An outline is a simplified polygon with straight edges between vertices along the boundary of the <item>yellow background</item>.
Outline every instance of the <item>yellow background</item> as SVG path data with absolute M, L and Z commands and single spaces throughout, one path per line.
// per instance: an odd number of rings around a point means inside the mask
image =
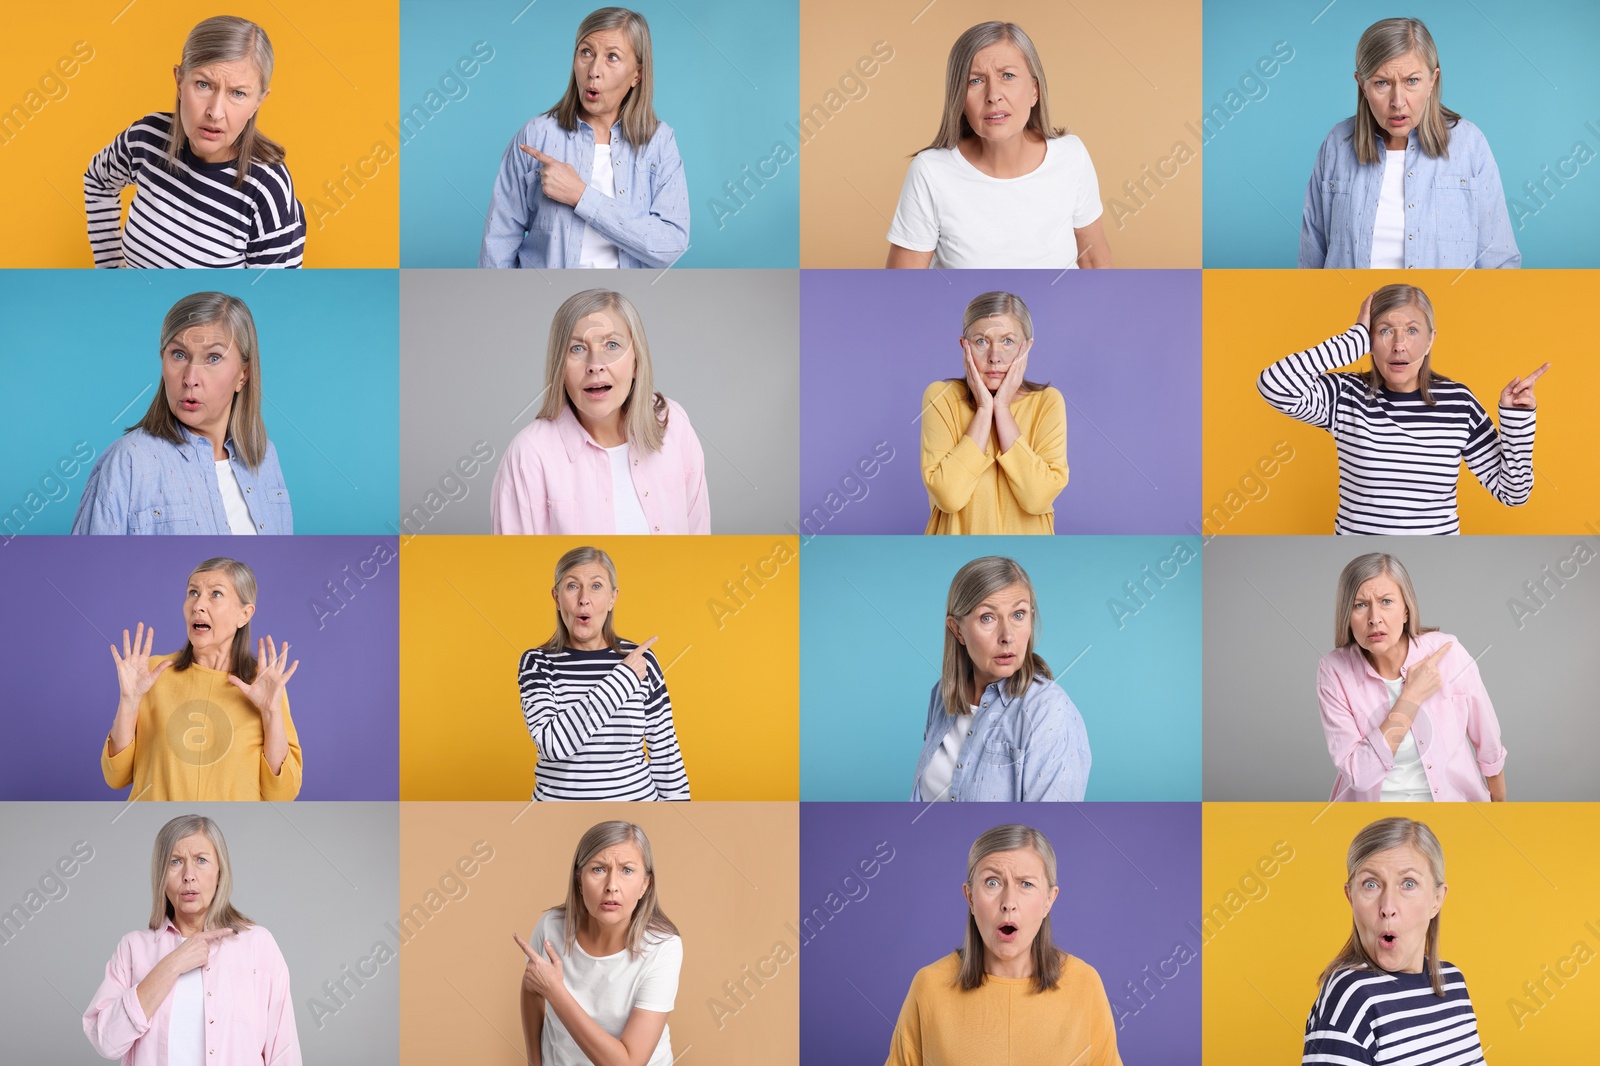
M 1105 211 L 1102 218 L 1117 267 L 1198 268 L 1201 264 L 1201 160 L 1197 138 L 1184 127 L 1201 115 L 1201 5 L 1190 0 L 1155 0 L 1146 4 L 1028 2 L 1000 7 L 969 2 L 910 0 L 868 5 L 856 0 L 808 0 L 800 6 L 800 115 L 823 103 L 848 72 L 867 86 L 866 97 L 850 101 L 818 129 L 815 122 L 801 130 L 814 136 L 801 146 L 801 266 L 808 268 L 883 267 L 888 251 L 887 233 L 912 154 L 931 143 L 943 114 L 945 67 L 950 49 L 963 30 L 989 19 L 1013 20 L 1027 32 L 1040 54 L 1048 83 L 1052 123 L 1082 138 L 1095 167 Z M 1111 198 L 1137 208 L 1121 187 L 1171 155 L 1179 140 L 1196 153 L 1156 190 L 1136 213 L 1114 223 Z M 883 40 L 895 53 L 871 79 L 862 79 L 855 64 Z
M 1600 518 L 1600 466 L 1594 462 L 1593 417 L 1584 413 L 1600 386 L 1600 365 L 1593 357 L 1593 307 L 1600 294 L 1600 278 L 1593 271 L 1205 271 L 1203 275 L 1203 507 L 1208 518 L 1280 440 L 1294 446 L 1294 458 L 1266 483 L 1270 493 L 1227 518 L 1209 518 L 1207 534 L 1331 534 L 1338 501 L 1337 457 L 1332 434 L 1289 418 L 1270 407 L 1255 388 L 1259 372 L 1284 355 L 1312 347 L 1354 324 L 1363 298 L 1386 283 L 1406 282 L 1424 289 L 1434 306 L 1437 333 L 1432 366 L 1440 373 L 1467 384 L 1498 426 L 1498 395 L 1513 377 L 1530 373 L 1548 359 L 1553 367 L 1536 385 L 1538 416 L 1534 452 L 1535 484 L 1528 504 L 1511 509 L 1492 497 L 1463 463 L 1458 484 L 1458 509 L 1464 534 L 1583 534 Z M 1369 355 L 1347 369 L 1370 369 Z
M 660 638 L 652 648 L 664 670 L 694 800 L 798 800 L 798 538 L 758 536 L 592 538 L 419 536 L 401 544 L 401 700 L 400 797 L 404 800 L 475 799 L 528 800 L 535 784 L 535 748 L 523 720 L 516 679 L 521 654 L 545 641 L 554 630 L 556 609 L 550 596 L 556 562 L 565 551 L 587 543 L 608 551 L 617 567 L 620 594 L 615 611 L 615 630 L 627 640 Z M 708 605 L 713 599 L 732 608 L 724 587 L 772 556 L 780 543 L 794 554 L 763 587 L 744 597 L 747 605 L 719 623 Z
M 568 867 L 581 834 L 601 820 L 624 819 L 640 824 L 651 842 L 661 906 L 683 935 L 684 959 L 675 1007 L 668 1021 L 673 1053 L 689 1064 L 758 1063 L 782 1066 L 798 1062 L 799 960 L 774 958 L 775 944 L 801 950 L 792 926 L 798 911 L 798 805 L 794 803 L 401 804 L 399 893 L 403 914 L 439 890 L 439 880 L 481 840 L 495 852 L 473 877 L 447 887 L 455 898 L 444 904 L 399 950 L 402 1064 L 470 1063 L 485 1066 L 518 1066 L 524 1061 L 518 996 L 525 958 L 511 938 L 514 932 L 526 938 L 544 911 L 565 901 Z M 723 985 L 746 981 L 745 1005 L 728 997 Z M 721 1002 L 729 1014 L 712 1011 L 712 1002 Z M 745 967 L 766 982 L 758 988 Z
M 363 164 L 370 181 L 358 169 L 381 141 L 398 153 L 400 140 L 388 129 L 398 112 L 398 16 L 394 3 L 329 4 L 312 0 L 246 0 L 220 5 L 210 0 L 104 0 L 100 2 L 16 5 L 8 8 L 6 29 L 0 38 L 0 109 L 22 104 L 43 78 L 83 40 L 94 53 L 65 84 L 66 96 L 45 103 L 0 150 L 0 201 L 7 205 L 7 237 L 0 245 L 0 267 L 91 267 L 81 178 L 91 159 L 139 117 L 174 109 L 176 92 L 172 71 L 189 30 L 204 18 L 226 13 L 254 20 L 268 32 L 276 59 L 270 94 L 257 113 L 258 127 L 287 149 L 287 165 L 307 219 L 305 267 L 398 267 L 399 159 Z M 329 180 L 346 183 L 342 208 L 323 187 Z M 361 189 L 346 178 L 346 166 L 366 183 Z M 133 192 L 124 191 L 124 217 Z M 318 212 L 317 202 L 336 214 Z
M 1600 1014 L 1600 937 L 1584 923 L 1600 928 L 1600 858 L 1592 844 L 1600 835 L 1600 813 L 1593 804 L 1339 804 L 1208 803 L 1204 805 L 1203 909 L 1222 906 L 1243 877 L 1282 840 L 1295 854 L 1266 885 L 1268 894 L 1237 909 L 1224 924 L 1213 918 L 1207 930 L 1215 935 L 1203 949 L 1204 1061 L 1209 1064 L 1296 1063 L 1302 1051 L 1305 1022 L 1318 990 L 1317 978 L 1351 932 L 1350 908 L 1342 892 L 1348 846 L 1360 828 L 1379 818 L 1403 813 L 1427 823 L 1443 843 L 1448 891 L 1442 912 L 1441 957 L 1462 969 L 1472 999 L 1487 1062 L 1500 1066 L 1575 1063 L 1593 1058 L 1593 1019 Z M 1571 955 L 1578 940 L 1596 955 L 1533 1015 L 1522 1014 L 1520 1031 L 1507 1002 L 1515 997 L 1535 1008 L 1522 983 L 1543 979 L 1542 968 Z

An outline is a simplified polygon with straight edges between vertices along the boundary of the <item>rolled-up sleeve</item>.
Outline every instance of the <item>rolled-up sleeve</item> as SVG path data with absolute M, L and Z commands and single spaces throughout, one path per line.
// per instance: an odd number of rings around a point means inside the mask
M 630 253 L 648 267 L 667 267 L 683 254 L 689 243 L 689 202 L 684 168 L 671 129 L 661 124 L 645 151 L 647 165 L 654 168 L 653 190 L 647 207 L 636 205 L 629 197 L 604 195 L 592 184 L 588 184 L 574 209 L 578 217 L 604 237 Z
M 1322 723 L 1330 756 L 1336 768 L 1351 788 L 1364 791 L 1378 787 L 1393 767 L 1393 753 L 1381 732 L 1380 726 L 1388 712 L 1387 706 L 1359 707 L 1353 705 L 1343 680 L 1327 656 L 1318 667 L 1317 689 Z
M 138 999 L 137 983 L 133 978 L 133 960 L 130 945 L 124 940 L 107 964 L 104 978 L 83 1017 L 84 1032 L 97 1053 L 108 1059 L 121 1059 L 152 1026 Z

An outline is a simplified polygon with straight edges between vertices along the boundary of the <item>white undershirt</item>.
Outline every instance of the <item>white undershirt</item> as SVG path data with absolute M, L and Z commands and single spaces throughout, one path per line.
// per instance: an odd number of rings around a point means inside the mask
M 171 1005 L 168 1042 L 168 1066 L 199 1066 L 206 1061 L 205 1046 L 204 995 L 201 969 L 197 967 L 179 976 L 170 993 Z
M 1406 162 L 1405 150 L 1386 150 L 1383 177 L 1374 225 L 1370 266 L 1374 269 L 1396 269 L 1404 267 L 1405 224 L 1404 184 Z
M 947 800 L 951 798 L 948 794 L 954 771 L 978 708 L 972 707 L 968 713 L 954 717 L 940 747 L 933 755 L 923 773 L 921 791 L 923 798 L 931 800 Z
M 1413 733 L 1409 729 L 1394 754 L 1393 766 L 1381 785 L 1381 801 L 1403 801 L 1408 802 L 1433 801 L 1432 792 Z M 1388 693 L 1390 710 L 1395 705 L 1403 688 L 1403 679 L 1382 679 Z
M 583 268 L 619 268 L 618 247 L 596 232 L 586 223 L 584 227 L 578 265 Z M 610 198 L 615 198 L 615 182 L 612 165 L 611 144 L 595 144 L 594 164 L 588 183 L 602 194 Z
M 255 535 L 257 531 L 249 512 L 241 488 L 228 460 L 215 461 L 217 481 L 231 533 L 235 535 Z
M 610 458 L 614 521 L 617 535 L 645 535 L 650 532 L 649 523 L 643 510 L 631 477 L 628 443 L 604 449 Z

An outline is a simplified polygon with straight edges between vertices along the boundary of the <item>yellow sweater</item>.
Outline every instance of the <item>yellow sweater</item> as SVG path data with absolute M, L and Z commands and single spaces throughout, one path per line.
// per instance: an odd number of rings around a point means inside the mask
M 140 703 L 133 742 L 112 756 L 109 735 L 102 747 L 102 770 L 106 783 L 115 790 L 133 785 L 129 800 L 174 801 L 293 800 L 301 789 L 302 754 L 285 693 L 283 712 L 288 751 L 277 775 L 273 774 L 263 754 L 264 733 L 259 712 L 244 694 L 227 681 L 228 674 L 194 664 L 182 672 L 166 669 Z M 175 657 L 151 656 L 151 666 Z
M 1044 993 L 1034 992 L 1032 978 L 1004 978 L 988 975 L 981 987 L 967 992 L 954 985 L 959 969 L 959 955 L 952 953 L 916 973 L 895 1029 L 886 1066 L 1037 1066 L 1046 1062 L 1079 1066 L 1121 1066 L 1111 1009 L 1097 971 L 1078 958 L 1064 955 L 1059 987 Z
M 922 407 L 921 464 L 932 507 L 926 534 L 1049 534 L 1054 532 L 1053 502 L 1068 483 L 1065 406 L 1061 393 L 1053 387 L 1019 396 L 1009 407 L 1021 433 L 1008 451 L 997 455 L 997 436 L 992 429 L 987 447 L 982 452 L 965 433 L 976 413 L 964 383 L 941 379 L 926 388 Z

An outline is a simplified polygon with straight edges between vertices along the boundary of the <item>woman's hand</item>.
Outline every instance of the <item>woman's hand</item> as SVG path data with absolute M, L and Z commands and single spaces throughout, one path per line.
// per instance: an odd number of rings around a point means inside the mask
M 993 406 L 994 396 L 989 390 L 977 365 L 971 344 L 963 337 L 960 342 L 964 355 L 965 378 L 975 409 L 981 414 Z
M 1357 323 L 1370 331 L 1370 310 L 1372 301 L 1375 293 L 1369 293 L 1363 301 L 1358 312 Z
M 1453 646 L 1453 642 L 1447 642 L 1433 653 L 1421 660 L 1407 671 L 1405 680 L 1400 697 L 1396 702 L 1405 701 L 1419 708 L 1426 700 L 1438 692 L 1442 683 L 1438 663 Z
M 1499 406 L 1532 410 L 1537 408 L 1533 390 L 1534 383 L 1550 368 L 1551 363 L 1547 361 L 1526 377 L 1515 377 L 1501 392 Z
M 648 665 L 645 655 L 646 650 L 658 640 L 658 636 L 653 636 L 639 644 L 624 656 L 623 663 L 631 669 L 641 681 L 647 679 Z
M 173 662 L 169 659 L 158 664 L 154 670 L 150 669 L 149 662 L 153 645 L 154 627 L 148 629 L 140 622 L 131 641 L 127 630 L 123 631 L 123 651 L 119 654 L 114 644 L 110 646 L 115 660 L 118 675 L 120 703 L 136 707 L 145 695 L 154 685 L 157 679 Z
M 514 940 L 527 958 L 522 984 L 524 990 L 548 1000 L 564 989 L 562 977 L 562 965 L 549 940 L 544 941 L 545 955 L 538 954 L 520 935 L 513 933 Z
M 248 685 L 235 675 L 229 674 L 228 681 L 241 691 L 265 718 L 274 718 L 282 713 L 284 696 L 287 684 L 298 666 L 298 660 L 288 664 L 289 643 L 285 643 L 280 650 L 275 646 L 269 633 L 265 640 L 258 640 L 258 667 L 255 681 Z
M 232 938 L 238 934 L 232 929 L 225 927 L 198 932 L 185 939 L 183 943 L 163 959 L 169 966 L 174 976 L 186 973 L 208 962 L 212 942 L 225 938 Z
M 1024 350 L 1015 359 L 1008 368 L 999 387 L 994 395 L 995 410 L 1008 410 L 1024 380 L 1028 355 L 1028 351 Z
M 587 186 L 572 166 L 527 145 L 521 145 L 521 150 L 535 159 L 540 165 L 541 188 L 545 196 L 552 200 L 572 206 L 576 205 Z

